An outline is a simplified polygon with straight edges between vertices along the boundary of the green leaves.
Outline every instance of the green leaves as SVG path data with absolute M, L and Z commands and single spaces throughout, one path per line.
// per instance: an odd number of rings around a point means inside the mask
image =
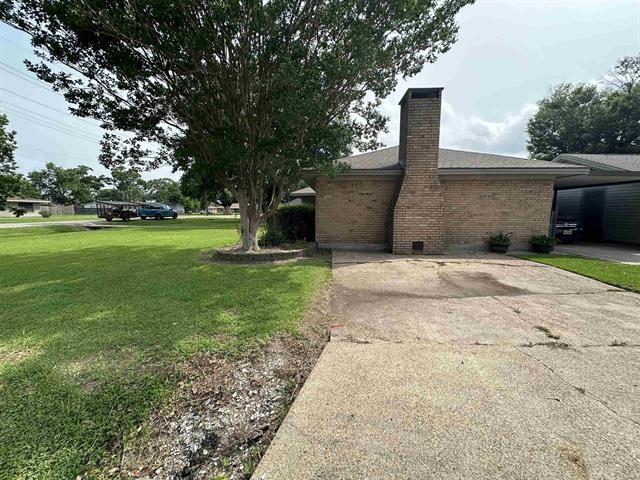
M 538 102 L 539 110 L 529 122 L 527 129 L 529 137 L 527 148 L 532 157 L 550 161 L 561 153 L 640 153 L 640 77 L 635 76 L 636 64 L 626 56 L 618 64 L 615 70 L 619 84 L 617 86 L 610 80 L 606 80 L 614 89 L 604 90 L 590 84 L 562 84 L 553 88 L 549 95 Z M 624 65 L 632 69 L 624 76 Z M 640 62 L 639 55 L 636 62 Z
M 63 168 L 49 162 L 44 169 L 31 171 L 28 176 L 34 188 L 43 194 L 55 203 L 65 205 L 90 202 L 94 199 L 96 194 L 105 182 L 105 178 L 101 176 L 96 176 L 89 174 L 92 170 L 86 166 L 80 166 L 73 168 Z

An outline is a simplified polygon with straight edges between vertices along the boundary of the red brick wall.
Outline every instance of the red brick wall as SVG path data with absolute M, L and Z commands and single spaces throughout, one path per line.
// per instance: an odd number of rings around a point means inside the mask
M 549 222 L 553 196 L 553 180 L 520 180 L 498 179 L 490 180 L 468 179 L 441 179 L 445 208 L 445 241 L 447 245 L 472 244 L 481 244 L 487 242 L 487 233 L 501 231 L 513 233 L 513 243 L 527 243 L 533 234 L 548 234 Z
M 391 219 L 398 181 L 398 176 L 390 177 L 386 176 L 374 177 L 342 177 L 331 179 L 324 177 L 318 177 L 315 184 L 316 196 L 316 241 L 321 244 L 369 244 L 386 245 L 388 241 L 389 224 Z

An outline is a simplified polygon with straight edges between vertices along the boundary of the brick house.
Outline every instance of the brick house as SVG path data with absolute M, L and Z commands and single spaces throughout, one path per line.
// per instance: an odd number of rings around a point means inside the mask
M 589 170 L 580 166 L 496 155 L 443 149 L 439 148 L 440 117 L 442 88 L 414 88 L 408 90 L 401 101 L 400 140 L 398 146 L 340 159 L 351 167 L 346 173 L 334 177 L 312 176 L 309 180 L 316 193 L 316 242 L 323 248 L 384 249 L 400 254 L 422 253 L 436 254 L 455 247 L 475 247 L 486 243 L 488 232 L 512 232 L 514 245 L 525 245 L 533 234 L 548 234 L 554 191 L 554 181 L 557 177 L 586 174 Z

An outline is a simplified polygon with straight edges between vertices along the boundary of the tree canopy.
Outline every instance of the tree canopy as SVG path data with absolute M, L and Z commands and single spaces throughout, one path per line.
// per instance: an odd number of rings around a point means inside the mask
M 203 163 L 192 165 L 182 176 L 180 182 L 181 189 L 184 194 L 194 199 L 199 200 L 203 208 L 210 202 L 218 203 L 226 209 L 234 202 L 233 196 L 216 178 L 210 171 L 208 165 Z
M 159 178 L 157 179 L 153 179 L 146 182 L 146 187 L 145 200 L 151 200 L 171 204 L 184 204 L 185 200 L 180 183 L 169 178 Z
M 549 94 L 538 102 L 539 109 L 529 122 L 527 127 L 528 137 L 527 147 L 531 157 L 550 160 L 563 153 L 640 153 L 640 73 L 640 54 L 636 57 L 623 57 L 605 79 L 610 88 L 604 89 L 596 85 L 566 83 L 554 87 Z
M 106 181 L 105 177 L 91 175 L 92 169 L 83 165 L 72 168 L 64 168 L 49 162 L 44 169 L 31 171 L 28 175 L 31 184 L 43 195 L 53 202 L 58 204 L 67 205 L 90 202 L 95 198 L 97 193 Z
M 99 191 L 97 195 L 97 199 L 106 200 L 129 201 L 141 201 L 145 199 L 146 189 L 146 183 L 138 171 L 129 169 L 120 166 L 111 169 L 111 178 L 106 178 L 105 183 L 110 186 Z
M 19 190 L 20 175 L 17 172 L 17 165 L 15 161 L 14 152 L 17 147 L 16 138 L 16 132 L 8 129 L 8 120 L 5 114 L 0 113 L 0 210 L 5 209 L 7 197 L 17 194 Z
M 43 59 L 67 68 L 55 70 L 46 63 L 27 63 L 30 69 L 65 95 L 76 115 L 98 118 L 111 133 L 105 135 L 101 160 L 108 167 L 127 162 L 137 168 L 169 163 L 186 171 L 194 163 L 206 163 L 219 181 L 240 202 L 243 248 L 257 249 L 256 233 L 262 219 L 274 211 L 286 191 L 308 168 L 331 174 L 341 167 L 335 161 L 356 146 L 362 150 L 378 146 L 377 135 L 387 124 L 377 107 L 396 85 L 397 78 L 414 75 L 448 49 L 457 38 L 456 13 L 474 0 L 337 0 L 315 1 L 285 0 L 250 0 L 241 2 L 217 0 L 125 0 L 106 2 L 99 0 L 4 0 L 3 20 L 30 34 Z M 123 138 L 117 130 L 133 132 L 134 138 Z

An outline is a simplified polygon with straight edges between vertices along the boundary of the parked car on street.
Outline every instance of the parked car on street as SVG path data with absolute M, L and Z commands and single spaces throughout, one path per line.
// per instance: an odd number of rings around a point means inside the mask
M 165 218 L 169 218 L 176 219 L 178 216 L 178 211 L 168 205 L 164 204 L 148 203 L 138 208 L 138 216 L 143 220 L 149 218 L 153 218 L 157 220 L 161 220 Z
M 555 235 L 556 239 L 564 243 L 572 243 L 580 239 L 582 227 L 578 219 L 567 217 L 557 217 L 555 224 Z

